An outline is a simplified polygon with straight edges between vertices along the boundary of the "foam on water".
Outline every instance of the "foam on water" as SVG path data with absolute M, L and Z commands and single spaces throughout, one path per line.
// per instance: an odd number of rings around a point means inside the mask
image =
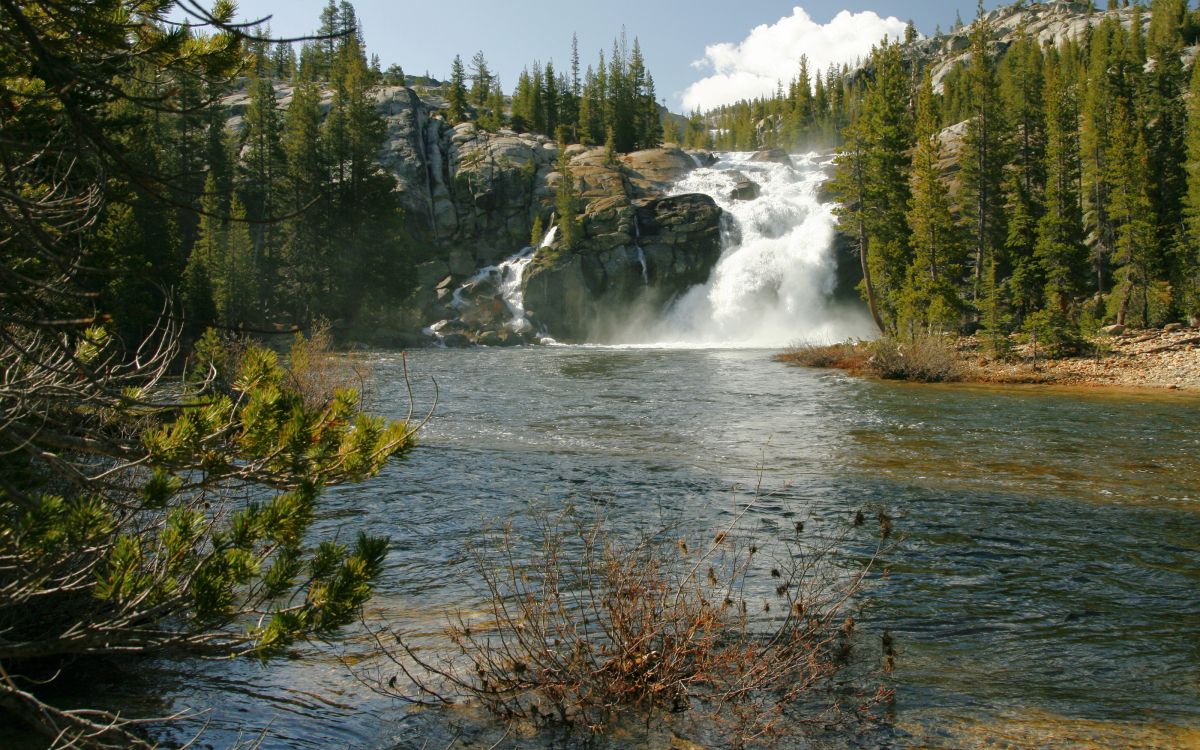
M 793 157 L 794 166 L 750 161 L 750 153 L 723 154 L 714 166 L 696 169 L 675 186 L 673 193 L 703 193 L 709 195 L 732 217 L 735 227 L 724 234 L 724 250 L 707 283 L 694 287 L 667 305 L 659 319 L 632 326 L 611 342 L 619 345 L 679 347 L 753 347 L 776 348 L 799 342 L 828 342 L 873 336 L 873 326 L 862 307 L 833 301 L 836 278 L 833 204 L 820 201 L 818 188 L 827 179 L 830 162 L 814 154 Z M 731 197 L 734 186 L 746 177 L 761 185 L 759 197 L 743 202 Z

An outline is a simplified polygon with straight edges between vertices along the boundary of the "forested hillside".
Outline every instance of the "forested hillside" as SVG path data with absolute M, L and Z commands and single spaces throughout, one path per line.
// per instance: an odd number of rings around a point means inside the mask
M 162 176 L 151 184 L 110 182 L 105 207 L 88 239 L 95 264 L 107 271 L 88 280 L 117 327 L 133 341 L 157 321 L 167 298 L 195 336 L 208 325 L 245 330 L 285 328 L 324 319 L 361 328 L 386 324 L 416 283 L 414 267 L 438 250 L 419 217 L 406 216 L 396 177 L 379 163 L 388 146 L 381 85 L 403 93 L 409 82 L 448 125 L 470 121 L 486 132 L 507 128 L 556 136 L 560 142 L 606 143 L 614 154 L 660 143 L 662 132 L 652 76 L 645 67 L 637 39 L 630 47 L 623 36 L 584 72 L 574 45 L 569 76 L 536 62 L 520 76 L 512 97 L 506 96 L 480 51 L 466 68 L 458 57 L 446 84 L 427 77 L 408 79 L 397 66 L 381 72 L 377 58 L 368 58 L 353 4 L 328 0 L 310 42 L 272 41 L 269 29 L 255 27 L 236 52 L 241 74 L 215 83 L 183 67 L 167 68 L 151 56 L 133 61 L 128 86 L 152 108 L 120 101 L 97 111 L 98 123 L 145 173 Z M 185 27 L 173 32 L 196 46 L 210 43 L 206 36 Z
M 1200 314 L 1200 96 L 1200 81 L 1192 64 L 1199 20 L 1184 0 L 1154 0 L 1148 5 L 1110 1 L 1106 11 L 1094 10 L 1086 3 L 1022 4 L 983 14 L 970 26 L 932 40 L 883 41 L 861 68 L 833 70 L 810 78 L 806 66 L 778 96 L 732 106 L 707 116 L 717 146 L 809 148 L 841 135 L 835 188 L 843 227 L 863 256 L 864 290 L 880 328 L 888 333 L 984 329 L 998 348 L 1012 331 L 1029 330 L 1057 348 L 1068 349 L 1083 334 L 1107 322 L 1147 327 Z

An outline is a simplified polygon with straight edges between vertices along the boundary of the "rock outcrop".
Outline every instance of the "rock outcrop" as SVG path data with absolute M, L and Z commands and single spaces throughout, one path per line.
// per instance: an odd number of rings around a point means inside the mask
M 668 197 L 638 198 L 615 196 L 590 203 L 583 217 L 584 239 L 579 253 L 556 253 L 552 247 L 539 253 L 525 276 L 524 303 L 530 317 L 558 341 L 584 341 L 632 323 L 639 312 L 655 310 L 669 298 L 706 281 L 721 252 L 721 210 L 708 195 L 686 194 Z
M 423 328 L 445 344 L 482 343 L 496 345 L 527 342 L 539 328 L 557 338 L 576 340 L 586 337 L 585 323 L 605 318 L 609 308 L 652 299 L 664 300 L 706 279 L 720 253 L 721 211 L 707 195 L 668 196 L 675 183 L 692 169 L 715 161 L 711 154 L 664 147 L 622 155 L 610 164 L 603 149 L 572 145 L 566 148 L 582 210 L 583 240 L 572 252 L 549 246 L 534 259 L 526 285 L 532 324 L 514 310 L 516 266 L 486 271 L 529 246 L 535 221 L 547 229 L 553 225 L 556 189 L 564 176 L 555 170 L 560 146 L 543 136 L 503 130 L 488 133 L 467 122 L 451 128 L 440 115 L 445 103 L 400 86 L 383 86 L 373 93 L 387 129 L 378 163 L 396 178 L 396 193 L 425 259 L 416 267 L 417 290 L 394 318 L 406 337 Z M 240 123 L 250 100 L 244 91 L 226 98 L 234 128 Z M 282 108 L 291 103 L 293 87 L 279 82 L 274 93 Z M 323 92 L 321 106 L 326 113 L 332 104 L 332 92 Z
M 409 88 L 384 87 L 375 94 L 389 127 L 381 162 L 396 178 L 401 202 L 434 256 L 418 268 L 419 287 L 405 316 L 415 327 L 426 327 L 442 320 L 463 320 L 467 326 L 451 332 L 482 343 L 520 343 L 531 339 L 531 330 L 507 330 L 501 319 L 510 314 L 497 285 L 476 285 L 455 300 L 451 294 L 479 272 L 528 246 L 533 225 L 539 218 L 546 229 L 552 225 L 555 193 L 562 176 L 555 169 L 560 146 L 543 136 L 508 131 L 486 132 L 469 123 L 450 127 Z M 615 164 L 607 164 L 604 149 L 572 145 L 566 148 L 583 213 L 584 241 L 575 253 L 543 252 L 534 267 L 539 279 L 533 286 L 535 325 L 559 339 L 581 338 L 576 324 L 567 320 L 586 307 L 589 321 L 598 318 L 607 305 L 628 302 L 636 287 L 664 297 L 705 279 L 720 253 L 720 209 L 705 197 L 665 198 L 672 185 L 696 166 L 713 161 L 711 154 L 685 152 L 677 148 L 653 149 L 620 156 Z M 587 268 L 589 283 L 570 285 L 570 268 Z

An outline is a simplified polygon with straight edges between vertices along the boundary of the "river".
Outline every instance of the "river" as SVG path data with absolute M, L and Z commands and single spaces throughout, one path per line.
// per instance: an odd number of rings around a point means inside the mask
M 861 508 L 884 507 L 894 519 L 896 545 L 885 556 L 886 578 L 876 577 L 856 603 L 863 633 L 892 632 L 898 654 L 882 724 L 824 739 L 859 747 L 1200 747 L 1200 399 L 1187 394 L 894 384 L 788 367 L 771 360 L 772 350 L 799 339 L 828 340 L 869 333 L 864 313 L 831 300 L 836 269 L 831 254 L 833 211 L 818 195 L 829 162 L 813 155 L 797 158 L 794 168 L 729 154 L 711 168 L 694 171 L 677 189 L 710 193 L 732 217 L 724 254 L 707 284 L 695 287 L 656 317 L 620 333 L 612 346 L 414 351 L 406 355 L 417 412 L 438 405 L 416 451 L 369 482 L 327 493 L 316 532 L 350 538 L 359 528 L 392 538 L 388 564 L 365 614 L 366 625 L 416 631 L 437 642 L 449 612 L 481 605 L 465 551 L 486 526 L 570 507 L 607 520 L 617 535 L 674 527 L 679 534 L 709 539 L 764 488 L 736 533 L 765 548 L 793 534 L 797 519 L 816 533 L 845 526 Z M 221 749 L 261 734 L 265 748 L 489 748 L 504 732 L 469 710 L 413 712 L 356 680 L 353 673 L 378 664 L 374 640 L 353 630 L 343 638 L 274 663 L 143 661 L 97 683 L 111 704 L 162 715 L 188 710 L 199 714 L 155 730 L 175 741 L 202 731 L 202 745 Z M 359 354 L 374 368 L 374 409 L 395 418 L 407 413 L 409 402 L 400 353 Z M 533 252 L 528 248 L 495 269 L 517 326 L 525 319 L 518 273 Z M 734 201 L 730 190 L 748 177 L 762 188 L 755 200 Z M 501 746 L 529 745 L 510 736 Z
M 366 528 L 393 539 L 387 567 L 366 619 L 437 632 L 448 608 L 478 606 L 462 551 L 483 523 L 570 504 L 597 510 L 623 532 L 669 522 L 702 533 L 721 527 L 750 496 L 761 469 L 763 486 L 776 494 L 752 508 L 742 529 L 763 542 L 790 534 L 795 517 L 837 524 L 865 505 L 882 504 L 894 517 L 899 545 L 888 556 L 889 577 L 874 582 L 861 604 L 864 629 L 894 632 L 898 653 L 887 744 L 900 747 L 1030 747 L 1180 747 L 1200 738 L 1200 432 L 1200 400 L 1182 395 L 962 386 L 908 386 L 785 367 L 760 350 L 676 350 L 544 347 L 507 350 L 425 350 L 407 355 L 418 408 L 431 404 L 436 379 L 441 400 L 416 452 L 368 483 L 331 492 L 322 509 L 321 532 Z M 120 680 L 113 695 L 161 695 L 156 711 L 206 710 L 204 743 L 221 749 L 240 734 L 267 731 L 267 748 L 442 748 L 461 730 L 485 748 L 502 735 L 468 716 L 414 713 L 358 684 L 341 660 L 362 664 L 375 650 L 367 639 L 355 635 L 265 668 L 253 663 L 149 663 Z M 378 410 L 399 417 L 408 409 L 399 354 L 372 354 Z M 167 731 L 174 738 L 200 728 L 194 720 Z

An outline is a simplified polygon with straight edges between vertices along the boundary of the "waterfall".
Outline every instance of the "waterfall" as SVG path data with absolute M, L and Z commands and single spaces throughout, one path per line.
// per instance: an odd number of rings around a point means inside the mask
M 837 276 L 833 246 L 835 221 L 832 204 L 820 201 L 818 189 L 827 178 L 832 163 L 815 154 L 792 157 L 794 166 L 750 160 L 750 154 L 725 154 L 711 167 L 696 169 L 674 187 L 674 193 L 708 193 L 736 221 L 737 231 L 727 233 L 723 252 L 707 283 L 694 287 L 670 303 L 658 320 L 627 331 L 619 340 L 625 344 L 713 347 L 754 347 L 777 348 L 800 342 L 828 342 L 873 335 L 873 329 L 862 305 L 836 304 L 832 298 Z M 754 200 L 733 200 L 734 187 L 749 178 L 762 188 Z
M 502 326 L 517 333 L 531 333 L 534 328 L 526 317 L 522 284 L 525 272 L 535 255 L 537 249 L 550 247 L 556 238 L 557 226 L 550 228 L 536 247 L 528 246 L 500 263 L 482 268 L 455 289 L 451 297 L 450 307 L 463 314 L 479 303 L 481 293 L 484 300 L 499 298 L 507 309 L 509 318 Z M 448 319 L 428 327 L 425 332 L 440 339 L 451 323 Z

